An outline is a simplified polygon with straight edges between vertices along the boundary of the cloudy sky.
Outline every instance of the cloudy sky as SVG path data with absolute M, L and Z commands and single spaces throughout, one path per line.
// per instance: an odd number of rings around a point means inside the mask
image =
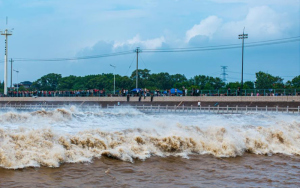
M 133 52 L 126 55 L 94 59 L 82 60 L 48 62 L 36 61 L 14 61 L 14 69 L 20 70 L 19 81 L 29 80 L 33 81 L 48 73 L 58 73 L 64 76 L 73 75 L 80 76 L 113 72 L 113 68 L 109 64 L 116 65 L 116 73 L 122 75 L 129 75 L 136 69 L 134 48 L 139 47 L 143 50 L 152 49 L 187 48 L 228 45 L 229 44 L 242 44 L 237 35 L 243 33 L 243 27 L 250 38 L 245 40 L 245 44 L 255 42 L 295 37 L 300 36 L 300 0 L 176 0 L 149 0 L 133 1 L 115 0 L 111 1 L 95 0 L 0 0 L 0 29 L 13 28 L 13 36 L 9 37 L 9 58 L 46 59 L 80 57 L 107 54 L 128 51 Z M 148 68 L 154 73 L 160 72 L 179 73 L 184 74 L 189 78 L 195 75 L 221 76 L 221 66 L 228 66 L 228 81 L 241 81 L 241 48 L 229 49 L 206 51 L 161 53 L 150 53 L 142 52 L 139 57 L 139 68 Z M 244 80 L 255 80 L 255 72 L 262 71 L 283 77 L 286 81 L 300 74 L 300 41 L 273 45 L 250 47 L 245 48 L 244 65 Z M 0 57 L 4 57 L 4 38 L 3 35 L 0 39 Z M 0 59 L 0 80 L 3 80 L 4 61 Z M 8 26 L 5 20 L 8 15 Z

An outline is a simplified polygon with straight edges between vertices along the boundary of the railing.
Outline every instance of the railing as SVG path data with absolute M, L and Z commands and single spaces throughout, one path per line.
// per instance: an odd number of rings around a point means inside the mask
M 152 94 L 155 96 L 300 96 L 300 88 L 298 89 L 248 89 L 237 91 L 239 90 L 230 90 L 226 89 L 214 90 L 189 90 L 186 92 L 182 93 L 176 92 L 178 93 L 171 93 L 166 90 L 147 91 L 146 95 L 149 96 Z M 128 92 L 122 94 L 118 91 L 114 95 L 112 91 L 98 92 L 94 92 L 82 91 L 78 92 L 70 91 L 50 91 L 28 92 L 24 92 L 14 93 L 10 93 L 6 96 L 0 93 L 0 97 L 100 97 L 123 96 L 128 96 L 126 95 L 134 96 L 138 93 Z M 144 95 L 143 91 L 141 94 Z
M 139 105 L 134 106 L 112 105 L 108 105 L 102 108 L 102 105 L 98 105 L 94 104 L 95 105 L 87 105 L 75 106 L 78 108 L 83 110 L 116 109 L 124 109 L 122 110 L 135 109 L 147 113 L 208 113 L 231 114 L 241 113 L 256 112 L 260 112 L 264 113 L 268 112 L 279 113 L 291 113 L 296 114 L 296 113 L 300 115 L 300 105 L 296 108 L 292 108 L 288 106 L 286 107 L 267 107 L 269 106 L 262 107 L 254 106 L 256 107 L 243 106 L 245 107 L 235 106 L 228 106 L 224 107 L 216 106 L 184 106 L 185 105 L 179 106 L 167 106 L 169 105 L 164 106 L 156 105 L 157 106 L 152 105 L 144 106 L 146 105 L 138 106 Z M 22 104 L 7 104 L 1 105 L 0 103 L 0 110 L 9 110 L 13 109 L 20 110 L 42 110 L 40 109 L 51 110 L 61 108 L 68 108 L 72 105 L 65 105 L 43 104 L 28 104 L 30 105 Z
M 169 105 L 163 106 L 158 105 L 156 106 L 151 106 L 153 105 L 148 106 L 142 105 L 144 106 L 116 106 L 118 105 L 111 106 L 107 105 L 107 108 L 112 109 L 133 108 L 143 112 L 161 113 L 165 112 L 166 113 L 172 112 L 170 113 L 184 112 L 205 113 L 227 113 L 232 114 L 237 113 L 258 112 L 266 112 L 287 113 L 296 113 L 300 114 L 300 105 L 296 108 L 290 108 L 289 106 L 285 107 L 267 107 L 269 106 L 263 107 L 257 107 L 259 106 L 251 107 L 241 107 L 237 106 L 233 107 L 225 106 L 227 107 L 214 106 L 210 106 L 210 105 L 205 107 L 201 106 L 192 106 L 194 105 L 188 106 L 175 106 L 177 105 L 171 106 L 167 106 Z

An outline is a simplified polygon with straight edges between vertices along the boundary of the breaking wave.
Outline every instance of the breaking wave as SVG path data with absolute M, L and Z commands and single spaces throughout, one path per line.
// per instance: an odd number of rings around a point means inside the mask
M 91 162 L 95 158 L 106 156 L 125 161 L 144 160 L 153 156 L 167 157 L 172 156 L 178 156 L 187 158 L 191 154 L 208 154 L 218 157 L 232 157 L 241 156 L 246 152 L 257 154 L 270 155 L 280 153 L 290 155 L 300 155 L 300 125 L 298 116 L 287 115 L 257 114 L 233 115 L 220 115 L 210 114 L 180 115 L 176 114 L 160 115 L 145 114 L 132 109 L 105 111 L 79 111 L 75 108 L 72 109 L 57 109 L 53 111 L 19 112 L 8 112 L 0 114 L 0 166 L 4 168 L 13 169 L 28 167 L 38 167 L 42 166 L 53 167 L 58 167 L 63 163 Z

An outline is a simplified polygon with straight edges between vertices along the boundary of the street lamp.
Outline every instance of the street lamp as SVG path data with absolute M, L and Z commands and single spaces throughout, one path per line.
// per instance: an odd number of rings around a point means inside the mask
M 114 68 L 114 96 L 115 94 L 115 72 L 116 66 L 115 66 L 111 64 L 109 65 Z
M 239 39 L 242 39 L 242 72 L 241 85 L 241 89 L 243 89 L 243 63 L 244 49 L 244 39 L 247 39 L 248 38 L 248 34 L 244 34 L 245 27 L 244 26 L 243 33 L 243 34 L 238 35 Z
M 18 79 L 18 75 L 19 71 L 17 70 L 12 70 L 15 71 L 17 74 L 17 98 L 18 96 L 18 86 L 19 88 Z

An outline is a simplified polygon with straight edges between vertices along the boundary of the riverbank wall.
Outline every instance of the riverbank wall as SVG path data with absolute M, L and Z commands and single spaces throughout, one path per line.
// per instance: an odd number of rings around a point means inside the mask
M 175 97 L 162 96 L 153 98 L 152 102 L 150 97 L 143 98 L 142 96 L 139 100 L 139 97 L 130 97 L 128 102 L 127 97 L 4 97 L 0 98 L 0 105 L 33 105 L 38 104 L 59 105 L 75 105 L 79 106 L 86 105 L 98 105 L 104 107 L 108 105 L 127 105 L 131 106 L 142 105 L 151 106 L 149 105 L 158 106 L 156 105 L 164 106 L 168 105 L 169 106 L 192 106 L 190 105 L 197 106 L 200 104 L 202 106 L 250 106 L 248 107 L 255 106 L 263 107 L 268 106 L 273 107 L 277 106 L 282 107 L 290 106 L 288 107 L 296 107 L 300 106 L 300 96 L 244 96 L 187 96 Z

